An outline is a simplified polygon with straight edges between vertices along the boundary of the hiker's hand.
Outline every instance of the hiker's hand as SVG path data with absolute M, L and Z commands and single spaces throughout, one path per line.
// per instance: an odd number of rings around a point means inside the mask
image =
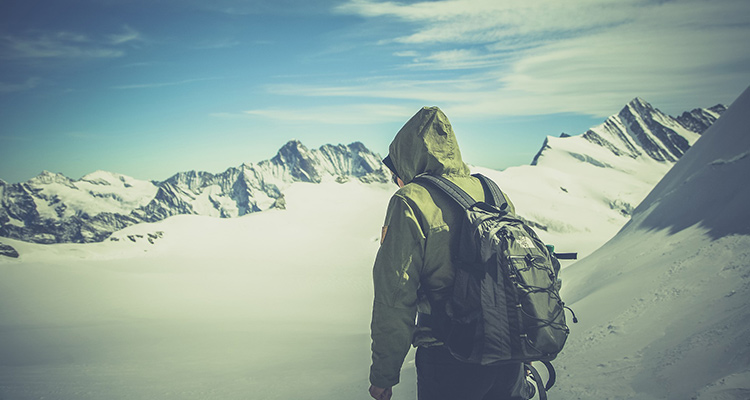
M 369 389 L 369 394 L 370 392 L 371 397 L 377 400 L 390 400 L 392 396 L 392 388 L 382 388 L 371 385 Z

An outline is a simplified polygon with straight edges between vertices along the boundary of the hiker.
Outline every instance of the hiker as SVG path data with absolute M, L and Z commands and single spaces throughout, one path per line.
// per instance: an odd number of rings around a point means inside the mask
M 371 328 L 372 358 L 369 393 L 374 399 L 391 399 L 393 386 L 399 383 L 400 370 L 411 345 L 417 347 L 416 357 L 418 400 L 474 400 L 527 399 L 532 396 L 521 362 L 487 366 L 457 361 L 436 337 L 430 324 L 431 305 L 438 304 L 450 294 L 454 275 L 452 262 L 453 242 L 462 213 L 449 199 L 412 181 L 421 173 L 446 177 L 478 201 L 485 200 L 485 192 L 479 179 L 471 176 L 468 166 L 463 162 L 453 130 L 445 114 L 438 107 L 425 107 L 418 112 L 402 127 L 389 147 L 389 155 L 382 161 L 387 165 L 400 189 L 390 199 L 382 232 L 380 246 L 373 268 L 374 298 Z M 513 206 L 503 194 L 512 212 Z

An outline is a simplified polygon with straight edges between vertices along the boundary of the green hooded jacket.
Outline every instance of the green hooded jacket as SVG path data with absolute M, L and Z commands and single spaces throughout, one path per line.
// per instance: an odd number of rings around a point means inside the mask
M 457 226 L 463 214 L 460 208 L 442 193 L 410 182 L 417 176 L 424 173 L 446 176 L 479 202 L 486 198 L 480 180 L 470 176 L 469 167 L 463 162 L 455 135 L 445 114 L 438 107 L 425 107 L 412 117 L 397 134 L 389 148 L 389 156 L 392 167 L 405 184 L 390 199 L 383 228 L 381 244 L 373 267 L 374 299 L 371 327 L 372 346 L 371 385 L 386 388 L 398 384 L 401 367 L 411 345 L 427 346 L 440 344 L 426 327 L 415 327 L 417 311 L 430 314 L 430 303 L 443 299 L 450 291 L 454 275 L 452 263 L 452 226 Z M 514 205 L 506 198 L 512 211 Z

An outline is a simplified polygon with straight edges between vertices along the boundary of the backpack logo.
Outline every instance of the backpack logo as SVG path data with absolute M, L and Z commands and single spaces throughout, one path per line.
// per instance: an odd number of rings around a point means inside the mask
M 533 242 L 530 238 L 526 236 L 523 236 L 517 239 L 517 241 L 518 245 L 522 247 L 527 249 L 531 249 L 535 248 L 535 246 Z

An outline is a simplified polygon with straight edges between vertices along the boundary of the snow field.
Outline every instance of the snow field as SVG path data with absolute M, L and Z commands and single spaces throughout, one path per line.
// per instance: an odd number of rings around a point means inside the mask
M 366 393 L 369 362 L 369 322 L 372 297 L 371 270 L 387 201 L 394 188 L 353 183 L 344 184 L 294 184 L 286 194 L 288 209 L 258 213 L 234 220 L 182 215 L 158 223 L 133 226 L 114 235 L 121 240 L 85 245 L 67 244 L 44 246 L 8 240 L 24 255 L 18 260 L 0 260 L 0 381 L 0 398 L 25 399 L 51 398 L 62 399 L 220 399 L 357 398 Z M 147 234 L 162 231 L 163 236 L 148 243 Z

